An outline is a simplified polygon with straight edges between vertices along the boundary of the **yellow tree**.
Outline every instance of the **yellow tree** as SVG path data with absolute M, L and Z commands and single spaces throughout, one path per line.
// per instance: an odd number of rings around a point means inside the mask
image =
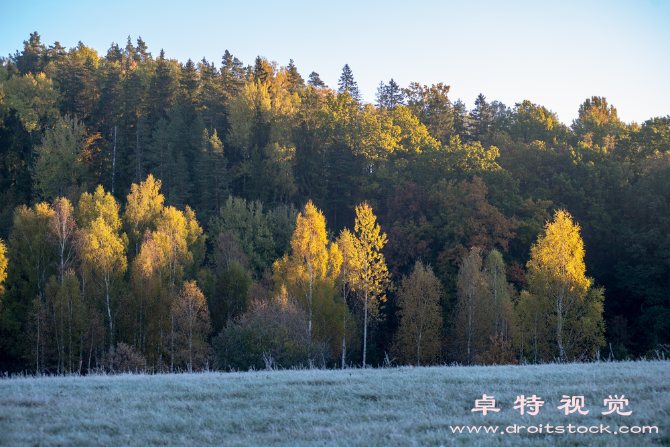
M 119 231 L 121 227 L 121 221 L 119 215 L 119 211 L 120 207 L 116 200 L 110 193 L 106 193 L 101 185 L 98 185 L 93 195 L 86 192 L 81 195 L 77 212 L 77 220 L 81 228 L 89 228 L 96 219 L 102 218 L 106 224 L 115 232 Z
M 286 256 L 275 263 L 274 269 L 277 276 L 284 276 L 289 282 L 294 284 L 300 292 L 295 294 L 304 299 L 304 303 L 308 316 L 308 329 L 311 336 L 314 310 L 315 283 L 319 280 L 326 278 L 329 271 L 329 257 L 328 244 L 325 226 L 325 216 L 309 201 L 306 205 L 304 211 L 297 216 L 296 227 L 291 240 L 292 253 L 290 257 Z
M 126 226 L 131 242 L 135 247 L 135 255 L 136 257 L 139 253 L 143 236 L 146 229 L 155 230 L 155 224 L 163 209 L 164 197 L 160 192 L 161 184 L 161 180 L 156 180 L 150 173 L 146 180 L 139 185 L 132 184 L 130 193 L 127 197 L 127 202 L 126 209 L 123 215 L 123 220 Z
M 592 353 L 604 341 L 602 333 L 603 291 L 592 287 L 592 280 L 585 275 L 584 246 L 581 238 L 579 225 L 573 222 L 571 215 L 566 211 L 560 210 L 555 213 L 553 221 L 546 223 L 545 232 L 531 249 L 531 258 L 527 265 L 530 291 L 533 296 L 545 303 L 545 320 L 550 327 L 556 348 L 554 355 L 564 362 L 570 358 L 579 358 Z
M 433 272 L 430 266 L 425 267 L 421 262 L 417 261 L 410 276 L 403 279 L 398 296 L 400 322 L 395 347 L 399 360 L 404 363 L 413 363 L 417 365 L 434 363 L 440 357 L 442 318 L 440 306 L 441 288 L 439 281 Z
M 369 320 L 374 321 L 378 318 L 378 311 L 379 303 L 386 300 L 384 293 L 389 277 L 384 257 L 380 252 L 387 240 L 386 234 L 382 233 L 371 208 L 366 202 L 356 207 L 355 234 L 354 246 L 359 260 L 356 284 L 356 288 L 363 301 L 364 313 L 363 358 L 363 367 L 366 367 L 367 331 Z
M 185 283 L 172 309 L 172 313 L 174 321 L 173 328 L 173 339 L 176 344 L 172 349 L 176 350 L 177 358 L 186 363 L 188 371 L 192 372 L 194 364 L 201 368 L 207 365 L 210 351 L 207 341 L 207 337 L 211 331 L 211 324 L 208 307 L 204 296 L 193 280 Z
M 103 299 L 108 321 L 110 349 L 113 347 L 114 322 L 116 306 L 114 293 L 116 283 L 121 278 L 127 267 L 126 248 L 127 239 L 125 233 L 118 235 L 121 228 L 121 220 L 119 214 L 120 206 L 114 197 L 99 184 L 92 195 L 86 192 L 81 195 L 77 210 L 76 217 L 79 225 L 84 231 L 81 253 L 83 271 L 81 275 L 85 278 L 90 276 Z
M 69 200 L 65 196 L 54 200 L 52 207 L 53 213 L 50 223 L 49 233 L 47 238 L 56 252 L 59 264 L 59 274 L 60 282 L 63 283 L 65 277 L 65 273 L 69 268 L 75 257 L 75 248 L 77 241 L 78 230 L 74 216 L 74 210 Z
M 6 278 L 7 274 L 6 270 L 8 262 L 6 255 L 7 249 L 4 241 L 0 238 L 0 302 L 1 304 L 1 299 L 4 288 L 2 284 Z
M 341 254 L 340 281 L 342 289 L 342 320 L 343 326 L 341 364 L 343 369 L 346 365 L 346 358 L 347 348 L 346 337 L 348 330 L 348 326 L 349 318 L 351 314 L 348 306 L 349 297 L 357 279 L 357 274 L 360 270 L 360 257 L 355 244 L 355 237 L 346 227 L 340 234 L 337 243 Z
M 116 282 L 121 278 L 127 267 L 127 262 L 125 252 L 125 246 L 122 239 L 112 227 L 108 225 L 102 214 L 87 227 L 83 253 L 83 259 L 88 271 L 90 271 L 104 297 L 110 333 L 110 350 L 113 346 L 114 322 L 112 296 Z

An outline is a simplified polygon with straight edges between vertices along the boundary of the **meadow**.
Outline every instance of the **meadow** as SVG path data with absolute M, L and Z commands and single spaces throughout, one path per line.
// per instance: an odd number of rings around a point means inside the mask
M 149 375 L 101 375 L 61 377 L 21 377 L 0 380 L 0 445 L 431 445 L 670 445 L 670 361 L 646 361 L 638 362 L 504 366 L 440 367 L 328 370 L 299 370 Z M 534 416 L 514 408 L 515 400 L 522 395 L 528 397 L 535 395 L 545 403 Z M 629 415 L 608 414 L 604 399 L 624 394 L 629 404 L 620 410 L 633 412 Z M 584 415 L 576 411 L 570 414 L 558 408 L 564 396 L 584 396 Z M 476 402 L 484 394 L 494 397 L 498 412 L 472 412 Z M 610 433 L 569 433 L 568 424 L 576 427 L 609 427 Z M 461 426 L 485 426 L 498 427 L 495 433 L 458 432 Z M 621 427 L 658 427 L 658 433 L 618 433 Z M 540 426 L 544 429 L 535 434 L 516 428 L 520 433 L 510 433 L 510 426 Z M 565 426 L 565 433 L 555 433 L 556 426 Z M 553 426 L 554 433 L 546 433 L 546 424 Z

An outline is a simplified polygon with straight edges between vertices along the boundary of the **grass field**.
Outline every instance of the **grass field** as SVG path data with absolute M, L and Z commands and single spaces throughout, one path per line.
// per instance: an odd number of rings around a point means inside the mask
M 153 375 L 23 378 L 0 380 L 0 443 L 4 445 L 246 445 L 532 445 L 670 445 L 670 361 L 523 366 L 406 368 L 365 370 L 321 370 Z M 517 396 L 534 394 L 546 402 L 535 417 L 513 409 Z M 583 395 L 588 415 L 568 414 L 558 408 L 563 395 Z M 566 426 L 564 434 L 530 433 L 499 433 L 514 424 L 518 426 Z M 604 414 L 603 399 L 623 394 L 630 404 L 621 411 L 632 411 L 631 415 Z M 482 394 L 493 396 L 500 411 L 484 415 L 471 411 Z M 575 426 L 608 426 L 612 433 L 582 434 L 569 432 L 568 424 Z M 630 427 L 657 426 L 659 434 L 613 434 L 624 425 Z M 458 426 L 498 426 L 497 433 L 458 433 Z

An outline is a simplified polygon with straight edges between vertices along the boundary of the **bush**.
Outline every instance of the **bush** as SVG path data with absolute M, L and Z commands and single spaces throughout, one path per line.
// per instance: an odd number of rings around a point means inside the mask
M 143 355 L 134 351 L 132 347 L 123 342 L 119 342 L 116 347 L 111 349 L 106 358 L 104 363 L 104 367 L 107 372 L 114 373 L 124 373 L 128 372 L 135 373 L 139 373 L 146 372 L 146 361 Z
M 216 368 L 224 370 L 266 369 L 313 366 L 316 362 L 325 364 L 325 346 L 321 343 L 316 343 L 309 333 L 306 313 L 299 308 L 291 297 L 284 291 L 279 296 L 269 301 L 255 301 L 249 312 L 228 323 L 221 332 L 213 341 Z

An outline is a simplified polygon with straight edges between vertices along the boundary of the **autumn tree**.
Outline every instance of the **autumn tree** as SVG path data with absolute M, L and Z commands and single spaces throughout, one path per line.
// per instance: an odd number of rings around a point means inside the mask
M 354 246 L 359 260 L 356 283 L 356 288 L 363 302 L 364 322 L 363 345 L 363 367 L 366 367 L 367 340 L 368 324 L 377 320 L 379 313 L 379 304 L 386 301 L 385 291 L 389 278 L 387 267 L 381 250 L 387 241 L 386 234 L 382 233 L 371 208 L 366 202 L 356 207 L 355 232 Z
M 394 346 L 397 358 L 401 363 L 414 364 L 418 366 L 435 363 L 440 357 L 441 351 L 442 318 L 440 305 L 441 293 L 441 285 L 430 266 L 424 266 L 422 262 L 417 261 L 411 274 L 403 280 L 397 295 L 400 323 Z
M 89 272 L 103 300 L 108 322 L 110 350 L 114 345 L 114 325 L 117 304 L 116 299 L 116 286 L 127 269 L 126 246 L 127 241 L 125 234 L 119 235 L 121 227 L 121 220 L 119 216 L 119 205 L 110 193 L 106 193 L 101 185 L 97 187 L 93 195 L 86 193 L 82 194 L 78 208 L 78 218 L 80 225 L 85 231 L 82 253 L 82 258 L 85 270 Z
M 139 254 L 141 243 L 145 230 L 155 230 L 156 223 L 163 209 L 164 196 L 160 192 L 161 184 L 161 180 L 154 179 L 153 175 L 149 174 L 145 181 L 138 185 L 133 182 L 130 193 L 127 197 L 127 202 L 125 211 L 123 215 L 123 221 L 132 246 L 134 246 L 135 255 Z
M 211 330 L 211 324 L 208 307 L 204 296 L 194 281 L 187 281 L 172 307 L 174 339 L 174 349 L 177 359 L 184 363 L 188 371 L 192 372 L 194 368 L 199 369 L 206 367 L 209 363 L 210 348 L 206 340 Z
M 7 255 L 7 248 L 4 242 L 0 238 L 0 303 L 1 305 L 1 300 L 4 289 L 3 283 L 7 276 L 7 266 L 8 262 Z
M 49 242 L 52 244 L 57 256 L 59 264 L 58 272 L 61 283 L 64 281 L 65 273 L 71 266 L 75 258 L 77 245 L 80 241 L 78 230 L 74 215 L 74 209 L 70 202 L 67 198 L 62 197 L 56 199 L 52 206 L 53 212 L 48 237 Z
M 456 357 L 464 362 L 473 363 L 486 349 L 493 333 L 493 306 L 488 296 L 487 278 L 482 268 L 483 259 L 481 249 L 477 247 L 471 249 L 467 256 L 463 260 L 458 274 L 457 287 L 457 295 L 458 299 L 453 330 L 453 338 Z
M 510 287 L 507 281 L 505 266 L 502 255 L 499 251 L 494 249 L 486 256 L 484 268 L 487 277 L 488 291 L 492 305 L 494 316 L 494 332 L 496 336 L 500 335 L 507 341 L 510 319 L 511 306 L 510 293 Z
M 584 248 L 579 225 L 573 222 L 571 214 L 564 210 L 558 210 L 551 222 L 547 222 L 544 235 L 540 236 L 537 243 L 531 248 L 531 258 L 527 265 L 530 294 L 545 305 L 543 323 L 548 325 L 554 347 L 551 351 L 554 357 L 564 361 L 584 358 L 595 353 L 596 349 L 604 343 L 603 335 L 604 325 L 602 317 L 603 307 L 603 290 L 593 286 L 593 281 L 585 275 Z
M 351 313 L 349 307 L 349 303 L 352 298 L 352 292 L 357 283 L 361 260 L 356 246 L 355 237 L 346 227 L 340 234 L 340 236 L 337 240 L 337 245 L 341 254 L 342 261 L 341 263 L 339 279 L 341 285 L 342 301 L 342 348 L 341 365 L 343 369 L 346 365 L 347 349 L 347 334 L 350 330 Z
M 317 282 L 327 279 L 332 283 L 332 278 L 339 273 L 340 264 L 336 265 L 339 252 L 335 243 L 329 252 L 324 215 L 309 201 L 305 207 L 304 212 L 297 215 L 296 227 L 291 240 L 291 246 L 292 252 L 290 257 L 286 255 L 274 264 L 273 269 L 278 278 L 284 277 L 297 288 L 296 295 L 304 304 L 308 317 L 308 330 L 312 335 L 313 319 L 315 311 L 315 289 Z M 338 260 L 341 264 L 341 254 Z M 323 287 L 329 288 L 324 283 Z
M 83 258 L 87 267 L 91 272 L 102 295 L 109 325 L 110 349 L 114 346 L 114 323 L 116 306 L 114 302 L 114 296 L 116 292 L 115 286 L 121 278 L 127 267 L 125 248 L 123 241 L 117 234 L 105 221 L 102 217 L 97 217 L 86 230 L 86 237 L 83 252 Z

